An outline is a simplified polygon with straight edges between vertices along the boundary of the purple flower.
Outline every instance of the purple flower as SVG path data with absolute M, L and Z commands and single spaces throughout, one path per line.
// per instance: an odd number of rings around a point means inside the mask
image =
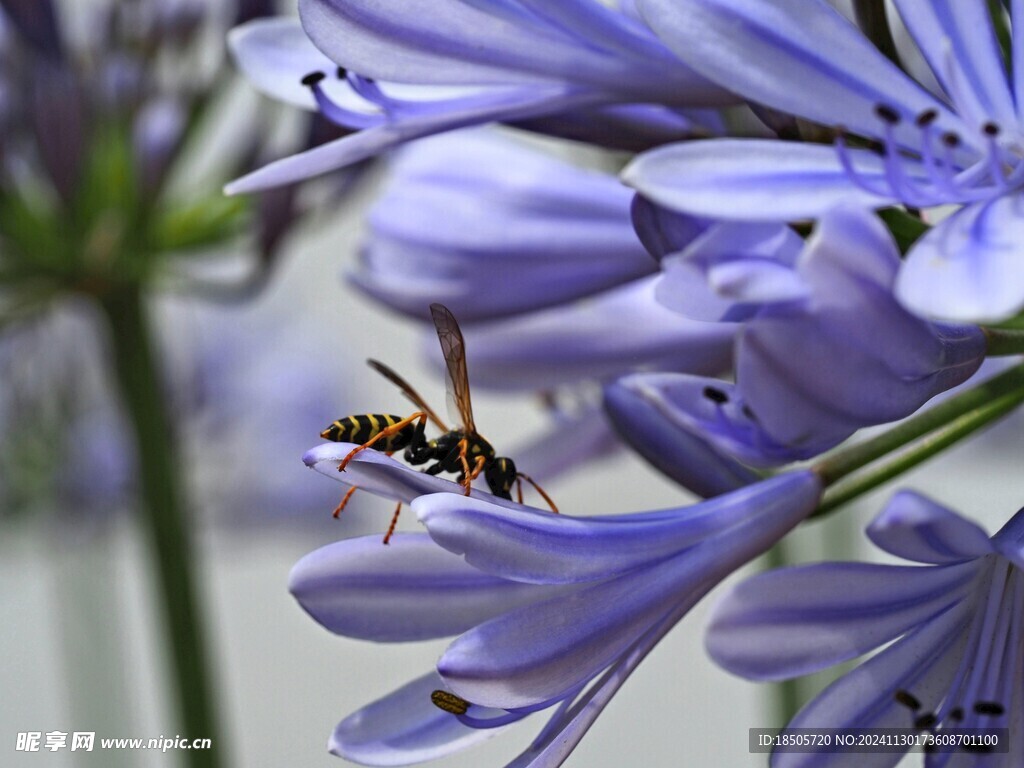
M 342 541 L 308 555 L 292 571 L 291 590 L 315 620 L 338 634 L 390 642 L 460 634 L 437 663 L 440 677 L 424 677 L 341 722 L 331 742 L 333 752 L 370 765 L 393 765 L 442 756 L 463 747 L 474 731 L 507 725 L 541 709 L 554 708 L 553 716 L 532 745 L 511 766 L 557 766 L 569 754 L 624 680 L 667 631 L 721 579 L 776 541 L 817 507 L 822 483 L 813 472 L 789 473 L 688 508 L 599 517 L 569 517 L 496 499 L 441 493 L 415 496 L 431 485 L 454 484 L 418 473 L 383 456 L 362 453 L 349 465 L 350 481 L 403 500 L 415 495 L 412 506 L 434 541 L 423 535 L 396 536 L 391 547 L 380 546 L 379 539 Z M 428 696 L 434 687 L 453 692 L 466 711 L 439 717 Z M 331 471 L 348 447 L 331 445 L 307 453 L 306 461 Z M 392 712 L 390 723 L 369 715 L 382 710 Z
M 878 207 L 899 203 L 918 208 L 949 204 L 965 206 L 914 245 L 896 283 L 899 300 L 918 314 L 956 321 L 1001 320 L 1024 308 L 1024 283 L 1020 277 L 1024 155 L 1021 150 L 1021 46 L 1016 28 L 1007 57 L 1016 63 L 1009 77 L 995 29 L 986 3 L 941 3 L 896 0 L 895 5 L 911 37 L 900 51 L 903 61 L 922 75 L 923 86 L 882 54 L 859 31 L 823 0 L 694 0 L 683 5 L 673 0 L 638 0 L 644 19 L 679 57 L 707 77 L 757 103 L 828 126 L 839 126 L 835 147 L 788 141 L 716 140 L 668 147 L 642 156 L 626 171 L 627 181 L 661 204 L 702 215 L 753 220 L 790 220 L 818 216 L 840 201 Z M 881 144 L 879 153 L 845 138 L 849 133 Z M 770 62 L 770 66 L 751 66 L 751 62 Z
M 428 14 L 416 0 L 406 0 L 383 7 L 364 0 L 303 0 L 299 5 L 303 29 L 317 49 L 303 41 L 299 27 L 281 22 L 251 24 L 235 32 L 233 46 L 242 69 L 260 86 L 293 101 L 314 99 L 320 112 L 337 123 L 361 130 L 355 135 L 274 164 L 231 184 L 230 192 L 244 192 L 290 182 L 338 168 L 408 140 L 451 129 L 493 121 L 516 123 L 534 130 L 600 141 L 633 150 L 700 132 L 718 129 L 717 117 L 701 114 L 679 115 L 677 108 L 714 107 L 735 103 L 735 97 L 694 73 L 665 48 L 627 5 L 613 7 L 595 0 L 575 0 L 553 4 L 527 0 L 488 1 L 448 0 L 432 3 Z M 305 75 L 310 95 L 296 94 Z M 431 86 L 411 92 L 395 85 Z M 343 87 L 332 81 L 337 72 L 345 82 Z
M 918 567 L 848 563 L 825 563 L 780 570 L 752 578 L 732 590 L 716 608 L 707 637 L 708 651 L 719 664 L 735 673 L 755 680 L 779 680 L 806 674 L 885 648 L 836 682 L 803 708 L 788 726 L 795 728 L 897 727 L 954 731 L 958 728 L 1008 727 L 1017 735 L 1024 724 L 1024 711 L 1020 703 L 1024 604 L 1024 561 L 1021 546 L 1024 535 L 1024 512 L 1019 512 L 991 539 L 978 526 L 921 495 L 906 491 L 898 493 L 868 528 L 868 537 L 887 553 L 928 566 Z M 775 754 L 772 767 L 846 765 L 850 756 L 834 753 Z M 989 755 L 973 764 L 1008 768 L 1019 763 L 1019 753 L 1011 743 L 1011 753 Z M 926 757 L 925 766 L 966 765 L 948 752 Z M 894 765 L 899 754 L 877 755 L 872 765 Z
M 658 264 L 645 252 L 632 227 L 630 212 L 632 195 L 614 176 L 573 166 L 549 154 L 486 129 L 460 131 L 419 142 L 402 150 L 392 165 L 390 183 L 369 214 L 369 232 L 362 249 L 361 268 L 350 277 L 356 286 L 391 308 L 423 319 L 432 300 L 442 302 L 465 324 L 570 302 L 656 272 Z M 693 222 L 694 235 L 702 226 Z
M 683 432 L 678 439 L 687 443 L 695 433 L 709 442 L 711 452 L 755 466 L 772 466 L 812 457 L 840 443 L 860 428 L 908 417 L 930 398 L 970 378 L 985 358 L 985 337 L 976 327 L 933 325 L 904 310 L 892 293 L 900 258 L 892 238 L 877 217 L 857 209 L 841 208 L 826 212 L 805 246 L 788 228 L 771 225 L 717 224 L 680 253 L 663 259 L 665 274 L 654 290 L 662 302 L 694 317 L 743 321 L 736 349 L 736 385 L 671 375 L 634 376 L 618 385 L 609 400 L 623 435 L 642 435 L 640 423 L 649 420 L 651 407 L 661 412 L 660 443 L 672 443 L 670 427 Z M 633 444 L 644 453 L 643 439 Z

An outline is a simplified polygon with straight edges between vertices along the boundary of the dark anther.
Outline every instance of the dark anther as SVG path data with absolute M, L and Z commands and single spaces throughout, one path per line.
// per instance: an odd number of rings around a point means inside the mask
M 888 148 L 883 144 L 876 142 L 871 142 L 864 147 L 864 148 L 882 158 L 888 157 Z
M 974 704 L 973 710 L 978 714 L 983 715 L 999 716 L 1005 713 L 1005 709 L 1000 703 L 992 701 L 979 701 Z
M 742 414 L 746 417 L 752 421 L 757 421 L 757 417 L 752 410 L 748 405 L 744 404 L 741 409 Z
M 897 702 L 915 711 L 921 708 L 921 704 L 919 700 L 906 690 L 901 689 L 896 691 L 894 697 Z
M 914 727 L 920 729 L 930 729 L 939 722 L 937 716 L 933 713 L 929 712 L 917 717 L 914 722 Z
M 718 404 L 723 404 L 728 402 L 729 398 L 727 394 L 721 390 L 713 387 L 708 386 L 703 389 L 703 396 Z
M 431 701 L 437 707 L 452 714 L 459 715 L 465 714 L 468 710 L 470 703 L 466 700 L 450 692 L 443 690 L 434 690 L 431 695 Z
M 987 122 L 982 126 L 982 130 L 986 136 L 993 137 L 997 136 L 1000 132 L 999 126 L 992 122 Z
M 878 117 L 885 122 L 894 125 L 898 124 L 900 121 L 900 116 L 898 112 L 890 106 L 883 104 L 878 104 L 875 108 L 875 112 Z
M 955 707 L 949 714 L 949 719 L 955 722 L 959 722 L 963 721 L 964 717 L 964 710 L 960 707 Z
M 317 71 L 316 72 L 312 72 L 303 77 L 301 81 L 302 85 L 310 87 L 314 86 L 327 77 L 323 72 Z
M 948 132 L 943 134 L 941 138 L 943 143 L 950 148 L 956 148 L 960 143 L 960 139 L 958 135 L 952 132 Z
M 347 69 L 339 65 L 336 70 L 336 75 L 337 79 L 342 80 L 346 79 L 347 75 Z
M 917 116 L 915 121 L 917 126 L 921 128 L 924 128 L 932 124 L 938 118 L 938 112 L 934 109 L 928 109 L 923 111 Z

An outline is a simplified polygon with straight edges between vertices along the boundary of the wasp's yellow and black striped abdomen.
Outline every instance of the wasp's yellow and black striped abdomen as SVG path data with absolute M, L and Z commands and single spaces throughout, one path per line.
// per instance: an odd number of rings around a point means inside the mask
M 337 442 L 346 442 L 365 444 L 382 432 L 403 420 L 401 417 L 390 414 L 361 414 L 345 417 L 334 422 L 320 434 L 322 438 Z M 387 453 L 400 450 L 410 445 L 416 431 L 416 423 L 411 423 L 374 443 L 371 448 Z

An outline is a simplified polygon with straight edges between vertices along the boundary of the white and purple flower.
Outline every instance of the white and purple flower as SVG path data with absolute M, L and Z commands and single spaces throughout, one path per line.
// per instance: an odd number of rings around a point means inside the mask
M 1024 310 L 1024 257 L 1019 246 L 1024 219 L 1024 130 L 1021 118 L 1024 89 L 1021 2 L 1009 3 L 1013 24 L 1008 51 L 1001 48 L 990 13 L 1004 14 L 1003 6 L 977 2 L 930 2 L 895 0 L 894 27 L 910 32 L 900 37 L 900 68 L 824 0 L 637 0 L 641 14 L 667 46 L 698 72 L 756 103 L 830 127 L 837 126 L 835 146 L 795 141 L 725 139 L 672 145 L 640 156 L 626 172 L 626 181 L 659 203 L 695 214 L 747 220 L 784 221 L 816 217 L 843 201 L 877 208 L 901 203 L 914 209 L 953 204 L 965 206 L 913 245 L 897 282 L 896 293 L 905 305 L 921 315 L 955 321 L 999 321 Z
M 606 387 L 606 407 L 625 435 L 644 435 L 631 443 L 653 461 L 678 463 L 674 443 L 689 456 L 693 434 L 707 442 L 718 467 L 705 477 L 689 477 L 685 484 L 734 480 L 743 471 L 732 460 L 756 467 L 770 467 L 810 458 L 839 444 L 858 429 L 907 417 L 934 396 L 969 379 L 985 359 L 986 339 L 978 327 L 932 324 L 903 309 L 892 292 L 901 260 L 891 235 L 872 213 L 845 206 L 825 212 L 806 244 L 784 225 L 714 224 L 679 253 L 662 258 L 664 274 L 654 290 L 661 303 L 693 318 L 740 323 L 735 354 L 736 384 L 678 374 L 634 374 Z M 647 440 L 652 429 L 659 438 Z
M 727 670 L 753 680 L 780 680 L 811 673 L 883 648 L 875 655 L 828 687 L 791 720 L 789 728 L 901 727 L 954 733 L 959 728 L 1011 728 L 1010 752 L 978 755 L 941 751 L 926 756 L 925 766 L 980 765 L 1003 768 L 1020 765 L 1019 738 L 1024 722 L 1021 677 L 1024 666 L 1024 512 L 1018 512 L 992 539 L 973 522 L 915 492 L 898 493 L 866 531 L 873 542 L 888 553 L 925 566 L 905 566 L 850 563 L 823 563 L 775 571 L 752 578 L 730 591 L 715 609 L 706 642 L 710 655 Z M 900 760 L 901 754 L 852 755 L 834 752 L 774 754 L 772 768 L 847 766 L 854 756 L 858 765 L 891 766 Z
M 343 720 L 334 732 L 330 748 L 337 754 L 369 765 L 396 765 L 444 756 L 541 709 L 555 708 L 551 719 L 531 746 L 509 765 L 536 768 L 561 764 L 631 672 L 662 637 L 721 579 L 766 549 L 813 511 L 821 495 L 821 480 L 811 470 L 788 473 L 690 507 L 601 517 L 559 515 L 480 494 L 429 492 L 459 487 L 441 478 L 426 476 L 379 454 L 359 453 L 342 476 L 335 470 L 351 445 L 330 443 L 307 453 L 306 463 L 335 478 L 411 504 L 429 534 L 397 535 L 386 548 L 377 537 L 342 541 L 309 554 L 292 569 L 291 590 L 301 604 L 320 624 L 337 633 L 386 643 L 459 635 L 439 660 L 437 670 Z M 457 711 L 441 711 L 430 699 L 435 688 L 452 693 Z
M 633 151 L 693 135 L 719 132 L 721 125 L 716 114 L 698 109 L 737 103 L 737 98 L 680 62 L 637 17 L 632 3 L 610 4 L 589 0 L 549 3 L 532 0 L 441 0 L 426 7 L 418 0 L 403 0 L 383 6 L 363 0 L 303 0 L 298 5 L 303 26 L 284 20 L 253 23 L 235 31 L 232 45 L 240 65 L 258 87 L 287 101 L 319 110 L 326 117 L 359 133 L 266 167 L 229 185 L 232 194 L 292 182 L 342 167 L 409 140 L 452 129 L 496 121 L 520 125 L 536 131 L 590 140 Z

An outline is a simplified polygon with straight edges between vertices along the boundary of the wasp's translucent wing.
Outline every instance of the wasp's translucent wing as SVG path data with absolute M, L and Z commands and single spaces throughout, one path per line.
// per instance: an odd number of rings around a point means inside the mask
M 444 423 L 405 379 L 388 366 L 374 359 L 367 359 L 368 365 L 397 386 L 408 399 L 420 410 L 427 414 L 428 418 L 443 432 L 449 432 L 448 428 Z
M 476 431 L 472 411 L 464 339 L 456 319 L 448 309 L 441 304 L 435 303 L 429 306 L 441 346 L 447 369 L 447 387 L 449 414 L 452 419 L 458 418 L 461 427 L 467 435 L 475 435 Z

